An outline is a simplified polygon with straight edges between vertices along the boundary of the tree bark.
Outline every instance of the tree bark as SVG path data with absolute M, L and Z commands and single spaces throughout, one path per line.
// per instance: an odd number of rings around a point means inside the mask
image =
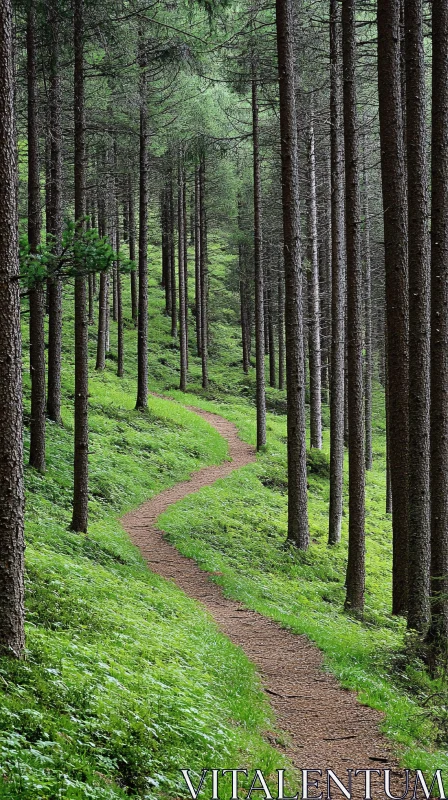
M 389 448 L 393 507 L 393 614 L 402 614 L 407 610 L 408 599 L 409 453 L 409 335 L 409 317 L 406 182 L 403 137 L 402 94 L 400 60 L 400 0 L 378 0 L 378 75 L 380 128 L 386 283 L 387 345 L 389 397 Z
M 254 210 L 254 265 L 255 287 L 255 340 L 256 362 L 256 402 L 257 424 L 257 451 L 266 444 L 266 408 L 265 385 L 265 321 L 262 224 L 261 178 L 259 144 L 259 133 L 258 88 L 255 68 L 252 66 L 252 119 L 253 153 Z
M 287 411 L 288 485 L 288 541 L 305 550 L 309 543 L 307 496 L 305 384 L 303 338 L 302 276 L 300 228 L 299 189 L 293 41 L 293 17 L 291 0 L 276 0 L 276 27 L 279 79 L 282 180 L 282 195 L 285 285 L 286 298 L 285 313 L 286 345 Z
M 107 327 L 109 308 L 109 303 L 108 299 L 109 293 L 109 276 L 107 271 L 100 272 L 99 291 L 98 327 L 97 345 L 96 370 L 101 371 L 105 370 L 106 340 Z
M 272 275 L 269 270 L 268 278 L 267 299 L 266 310 L 267 308 L 268 330 L 269 352 L 269 387 L 276 388 L 276 361 L 275 340 L 274 311 L 272 285 Z
M 319 276 L 318 247 L 316 181 L 315 148 L 313 109 L 311 105 L 308 144 L 309 198 L 309 250 L 310 254 L 308 276 L 308 314 L 309 320 L 308 331 L 309 353 L 310 391 L 310 448 L 322 449 L 322 423 L 321 348 Z
M 364 397 L 365 423 L 365 460 L 366 470 L 371 470 L 373 462 L 372 445 L 372 384 L 373 362 L 372 339 L 372 310 L 370 232 L 369 187 L 366 163 L 365 140 L 363 146 L 363 184 L 364 194 L 363 198 L 364 226 L 364 276 L 365 280 L 364 293 L 365 301 L 364 305 L 365 331 Z
M 24 648 L 24 525 L 23 447 L 22 432 L 22 376 L 18 248 L 17 187 L 18 179 L 14 111 L 14 81 L 12 15 L 10 0 L 4 0 L 0 6 L 0 128 L 0 207 L 3 233 L 0 237 L 0 385 L 3 389 L 0 393 L 0 543 L 2 556 L 0 560 L 0 598 L 2 612 L 0 616 L 0 652 L 20 658 Z
M 51 38 L 49 76 L 49 95 L 51 158 L 50 218 L 47 222 L 47 229 L 53 239 L 53 250 L 58 253 L 61 247 L 62 229 L 62 142 L 61 119 L 61 85 L 59 65 L 59 18 L 54 3 L 50 8 L 49 26 Z M 48 376 L 47 399 L 47 417 L 58 424 L 61 424 L 61 360 L 62 338 L 62 286 L 57 274 L 49 277 L 48 286 Z
M 138 368 L 136 410 L 146 410 L 148 403 L 148 257 L 147 253 L 148 247 L 148 147 L 149 142 L 147 96 L 147 60 L 142 30 L 139 34 L 140 97 L 140 144 L 139 209 L 138 293 L 138 341 L 137 364 Z
M 422 0 L 405 0 L 406 80 L 406 109 L 408 204 L 409 324 L 409 578 L 408 619 L 408 628 L 424 632 L 429 621 L 430 539 L 430 284 L 429 243 L 427 221 L 426 119 L 425 110 L 425 79 Z
M 201 228 L 200 209 L 200 168 L 196 168 L 195 173 L 195 299 L 197 355 L 201 357 L 202 331 L 202 319 L 201 288 L 202 282 L 201 275 L 201 255 L 200 248 L 201 236 L 200 232 Z
M 123 377 L 124 371 L 124 329 L 123 314 L 122 291 L 122 285 L 120 269 L 120 245 L 121 241 L 120 234 L 120 215 L 119 192 L 118 165 L 118 159 L 117 146 L 115 141 L 114 147 L 115 185 L 115 238 L 114 247 L 117 255 L 116 264 L 116 300 L 117 322 L 117 377 Z
M 285 316 L 284 279 L 279 269 L 278 282 L 278 363 L 278 386 L 279 390 L 285 390 L 285 339 L 284 334 Z
M 363 371 L 362 350 L 363 306 L 360 222 L 361 216 L 359 184 L 359 163 L 358 126 L 356 100 L 356 51 L 355 0 L 347 0 L 342 7 L 343 81 L 344 132 L 345 152 L 347 276 L 347 337 L 348 385 L 349 465 L 349 538 L 345 609 L 361 613 L 364 606 L 365 568 L 365 469 L 363 403 Z
M 136 258 L 136 232 L 135 217 L 134 194 L 131 177 L 129 173 L 128 180 L 128 196 L 129 218 L 129 230 L 128 234 L 129 238 L 129 256 L 131 261 L 135 262 Z M 136 270 L 132 270 L 130 275 L 131 289 L 131 309 L 132 319 L 134 323 L 137 323 L 138 315 L 138 297 L 137 274 Z
M 180 390 L 185 392 L 187 385 L 187 340 L 186 317 L 185 272 L 185 243 L 184 194 L 185 190 L 184 177 L 181 161 L 181 157 L 179 153 L 178 174 L 178 269 L 179 291 L 179 333 L 180 355 Z
M 201 287 L 201 353 L 202 375 L 202 388 L 207 389 L 209 384 L 208 369 L 208 270 L 207 247 L 206 211 L 205 202 L 205 156 L 202 155 L 200 164 L 199 175 L 200 193 L 199 191 L 200 211 L 200 265 Z
M 448 319 L 446 311 L 448 304 L 448 228 L 446 222 L 448 218 L 448 37 L 448 7 L 444 0 L 433 0 L 432 9 L 433 52 L 432 75 L 432 151 L 431 174 L 432 198 L 431 223 L 431 498 L 431 601 L 432 614 L 429 638 L 433 651 L 446 650 L 448 635 L 448 497 L 446 489 L 446 481 L 448 473 L 448 368 L 447 364 L 448 342 Z
M 78 274 L 75 278 L 75 398 L 74 421 L 74 480 L 73 513 L 71 527 L 73 531 L 86 533 L 88 521 L 88 448 L 89 444 L 88 429 L 88 323 L 86 309 L 86 280 L 84 275 Z M 75 133 L 74 154 L 75 218 L 79 231 L 82 227 L 85 208 L 85 110 L 84 87 L 84 0 L 74 0 L 74 127 Z
M 330 382 L 330 491 L 329 514 L 329 544 L 337 544 L 341 537 L 343 497 L 344 437 L 345 345 L 345 261 L 343 144 L 341 66 L 340 23 L 340 14 L 337 0 L 330 0 L 330 72 L 331 88 L 330 92 L 331 138 L 331 246 L 332 250 L 331 307 L 331 359 Z
M 43 282 L 36 282 L 30 287 L 29 300 L 29 341 L 31 392 L 30 444 L 29 464 L 41 473 L 45 472 L 45 415 L 46 409 L 45 386 L 45 346 L 44 331 L 45 309 L 45 288 Z M 38 100 L 36 29 L 36 11 L 33 1 L 29 8 L 27 18 L 27 78 L 28 100 L 28 240 L 31 253 L 36 253 L 40 244 L 41 231 L 40 184 Z

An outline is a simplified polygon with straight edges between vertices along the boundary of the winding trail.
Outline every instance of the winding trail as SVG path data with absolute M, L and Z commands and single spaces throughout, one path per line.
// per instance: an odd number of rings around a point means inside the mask
M 372 769 L 397 768 L 390 744 L 379 730 L 382 714 L 359 703 L 355 693 L 342 688 L 333 676 L 322 670 L 322 654 L 306 637 L 289 632 L 276 623 L 259 614 L 242 607 L 241 603 L 225 598 L 220 587 L 209 580 L 208 573 L 201 571 L 195 562 L 180 555 L 176 549 L 166 541 L 157 526 L 157 518 L 172 504 L 255 460 L 256 456 L 253 448 L 239 439 L 236 427 L 230 422 L 216 415 L 191 407 L 190 409 L 208 421 L 228 441 L 231 460 L 218 466 L 206 467 L 192 474 L 190 479 L 164 491 L 124 517 L 122 523 L 152 571 L 175 582 L 186 594 L 204 605 L 225 635 L 242 648 L 248 657 L 257 667 L 277 721 L 277 727 L 287 734 L 286 749 L 270 735 L 271 744 L 286 753 L 297 768 L 333 769 L 343 780 L 347 778 L 347 769 Z M 353 783 L 353 797 L 363 797 L 364 779 L 360 775 Z M 372 776 L 374 795 L 379 794 L 381 784 Z M 335 798 L 344 797 L 336 788 Z

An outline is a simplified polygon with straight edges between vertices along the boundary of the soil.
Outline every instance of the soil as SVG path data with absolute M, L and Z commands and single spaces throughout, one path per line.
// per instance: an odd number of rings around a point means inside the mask
M 356 693 L 342 688 L 333 676 L 324 670 L 322 654 L 305 636 L 293 634 L 267 618 L 244 607 L 241 603 L 225 598 L 221 589 L 194 561 L 184 557 L 167 541 L 157 525 L 157 518 L 172 504 L 255 460 L 256 454 L 253 448 L 239 439 L 236 427 L 230 422 L 216 415 L 195 408 L 190 409 L 208 421 L 228 442 L 231 461 L 202 469 L 192 474 L 190 479 L 164 491 L 124 517 L 122 521 L 133 542 L 138 546 L 150 569 L 165 578 L 173 581 L 190 597 L 202 603 L 225 635 L 243 650 L 259 671 L 264 689 L 275 714 L 277 728 L 283 734 L 268 733 L 267 737 L 274 746 L 286 753 L 296 768 L 332 769 L 347 784 L 347 769 L 391 769 L 396 773 L 396 762 L 389 743 L 379 729 L 383 714 L 359 703 Z M 364 797 L 364 779 L 362 775 L 353 780 L 352 797 Z M 372 775 L 373 796 L 384 796 L 382 779 Z M 341 791 L 334 787 L 334 798 L 343 798 Z M 394 783 L 395 793 L 401 794 L 400 783 Z M 309 795 L 318 795 L 320 791 L 312 788 Z

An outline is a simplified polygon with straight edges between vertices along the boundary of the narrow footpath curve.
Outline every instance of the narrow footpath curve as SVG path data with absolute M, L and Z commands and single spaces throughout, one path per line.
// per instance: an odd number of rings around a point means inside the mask
M 342 688 L 333 676 L 322 671 L 322 654 L 305 636 L 293 634 L 267 618 L 243 607 L 240 603 L 225 598 L 220 587 L 208 579 L 208 573 L 201 571 L 195 562 L 182 556 L 164 538 L 156 523 L 159 516 L 172 504 L 255 460 L 256 456 L 253 448 L 239 439 L 235 425 L 219 416 L 194 408 L 189 408 L 210 423 L 229 443 L 231 462 L 204 468 L 192 474 L 191 479 L 164 491 L 123 518 L 122 523 L 153 572 L 173 581 L 190 597 L 203 603 L 223 633 L 242 649 L 259 670 L 265 690 L 275 714 L 278 728 L 285 732 L 289 741 L 286 753 L 297 768 L 333 769 L 342 779 L 347 776 L 346 769 L 380 769 L 396 767 L 389 743 L 379 729 L 382 714 L 360 704 L 355 693 Z M 363 780 L 360 775 L 353 784 L 353 796 L 363 796 Z M 335 798 L 343 797 L 340 791 L 335 790 Z M 375 789 L 377 779 L 372 775 L 372 784 Z M 373 796 L 380 794 L 380 783 Z

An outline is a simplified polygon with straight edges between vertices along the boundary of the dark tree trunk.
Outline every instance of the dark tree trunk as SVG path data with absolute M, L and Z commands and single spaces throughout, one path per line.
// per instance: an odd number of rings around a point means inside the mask
M 389 390 L 389 449 L 393 505 L 393 614 L 402 614 L 407 610 L 408 596 L 409 454 L 409 411 L 408 394 L 409 382 L 408 335 L 409 319 L 406 193 L 400 59 L 400 0 L 378 0 L 378 73 L 379 105 L 385 253 L 388 374 Z
M 311 107 L 311 112 L 308 146 L 309 194 L 309 248 L 310 254 L 308 276 L 308 313 L 309 321 L 308 330 L 310 385 L 310 448 L 322 449 L 322 419 L 321 400 L 322 396 L 321 375 L 321 345 L 318 245 L 315 149 L 313 110 Z
M 344 228 L 344 192 L 342 103 L 341 69 L 340 16 L 337 0 L 330 0 L 330 72 L 331 84 L 330 103 L 331 125 L 330 131 L 331 139 L 331 234 L 332 238 L 331 327 L 330 413 L 330 492 L 329 515 L 329 544 L 336 544 L 340 541 L 343 499 L 344 434 L 345 350 L 345 251 Z
M 88 322 L 86 310 L 86 280 L 84 275 L 76 275 L 75 280 L 75 398 L 74 421 L 74 481 L 73 514 L 71 525 L 73 531 L 86 533 L 88 520 L 88 447 L 89 443 L 88 432 Z M 75 218 L 79 231 L 82 227 L 85 208 L 85 117 L 84 84 L 84 0 L 74 0 L 74 125 L 75 133 L 74 152 Z
M 165 312 L 166 316 L 171 316 L 171 281 L 170 260 L 169 237 L 168 212 L 167 203 L 167 192 L 166 187 L 163 188 L 161 199 L 161 218 L 162 240 L 162 263 L 163 287 L 165 290 Z
M 408 628 L 424 632 L 429 620 L 430 537 L 430 278 L 429 245 L 427 221 L 426 123 L 425 114 L 425 80 L 422 0 L 405 0 L 406 65 L 406 116 L 407 138 L 409 303 L 409 585 L 412 589 L 408 598 Z
M 183 184 L 184 188 L 183 195 L 183 205 L 182 209 L 183 217 L 184 242 L 183 265 L 185 292 L 184 302 L 185 310 L 185 328 L 186 350 L 186 356 L 187 372 L 188 370 L 189 353 L 188 350 L 188 309 L 189 305 L 188 278 L 188 222 L 186 198 L 187 198 L 187 184 L 185 170 L 184 168 L 183 177 Z
M 177 316 L 178 318 L 177 303 L 176 274 L 175 241 L 175 237 L 174 200 L 173 177 L 170 171 L 169 186 L 168 204 L 169 212 L 169 231 L 170 253 L 171 294 L 171 337 L 177 338 Z
M 241 324 L 242 344 L 243 366 L 243 370 L 246 375 L 249 371 L 249 357 L 248 340 L 249 336 L 248 325 L 247 294 L 247 288 L 244 279 L 240 279 L 239 285 L 240 287 L 240 308 Z
M 29 464 L 40 472 L 45 472 L 45 414 L 46 410 L 45 387 L 45 346 L 44 331 L 45 309 L 45 285 L 41 282 L 37 282 L 30 287 L 29 300 L 29 342 L 31 389 L 30 449 Z M 38 97 L 36 38 L 36 14 L 34 3 L 30 4 L 27 20 L 27 77 L 28 99 L 28 240 L 31 253 L 36 253 L 40 243 L 41 221 L 40 196 Z
M 200 169 L 196 167 L 195 174 L 195 300 L 196 322 L 197 355 L 201 357 L 202 333 L 202 316 L 201 293 L 201 287 L 202 283 L 201 276 L 201 257 L 200 246 L 201 238 L 200 199 Z
M 109 293 L 109 276 L 107 270 L 100 273 L 99 292 L 98 327 L 96 364 L 95 369 L 102 372 L 105 368 L 106 345 L 107 325 L 107 321 L 109 310 L 109 303 L 108 299 Z
M 129 174 L 128 179 L 128 196 L 129 218 L 129 256 L 131 261 L 135 262 L 136 256 L 136 232 L 135 217 L 134 194 L 131 177 Z M 131 309 L 132 319 L 134 323 L 137 323 L 138 315 L 138 298 L 137 275 L 136 270 L 132 270 L 130 278 L 131 286 Z
M 184 213 L 184 196 L 185 188 L 183 171 L 179 155 L 178 174 L 178 252 L 179 308 L 179 333 L 180 355 L 180 390 L 185 392 L 187 384 L 187 340 L 186 317 L 185 274 L 185 255 L 184 250 L 185 246 Z
M 117 377 L 123 377 L 124 371 L 124 335 L 123 314 L 122 291 L 122 285 L 120 269 L 120 216 L 119 193 L 118 166 L 117 147 L 115 142 L 114 152 L 115 156 L 115 210 L 115 241 L 114 245 L 117 256 L 116 265 L 116 299 L 117 321 Z
M 53 238 L 55 252 L 59 252 L 61 246 L 62 228 L 62 142 L 61 119 L 61 83 L 59 71 L 59 20 L 54 3 L 50 8 L 49 24 L 51 39 L 49 73 L 49 94 L 51 162 L 50 218 L 47 222 L 47 229 Z M 61 423 L 61 359 L 62 337 L 62 287 L 59 278 L 55 275 L 48 280 L 48 369 L 47 414 L 49 419 L 59 424 Z
M 274 314 L 272 284 L 272 276 L 269 271 L 267 295 L 267 306 L 268 330 L 269 352 L 269 383 L 271 387 L 276 388 L 276 361 L 275 338 Z
M 148 183 L 149 159 L 148 146 L 149 142 L 147 96 L 147 62 L 143 34 L 140 30 L 139 35 L 140 96 L 140 145 L 139 206 L 139 242 L 138 265 L 138 343 L 137 362 L 138 368 L 136 409 L 145 410 L 148 404 L 148 253 Z
M 365 285 L 364 289 L 365 299 L 365 353 L 364 376 L 364 399 L 365 419 L 365 458 L 366 470 L 371 470 L 373 462 L 372 447 L 372 382 L 373 362 L 372 339 L 372 312 L 370 232 L 369 187 L 366 163 L 365 140 L 364 142 L 363 153 L 363 182 L 364 194 L 363 199 L 364 211 L 364 263 Z
M 256 398 L 257 420 L 257 446 L 258 450 L 266 444 L 266 408 L 265 385 L 265 348 L 266 342 L 265 329 L 264 288 L 263 261 L 262 216 L 260 156 L 259 150 L 258 89 L 255 68 L 252 67 L 252 119 L 253 153 L 254 207 L 254 264 L 255 286 L 255 339 L 256 361 Z
M 349 538 L 345 608 L 351 611 L 362 612 L 364 604 L 365 570 L 365 460 L 364 449 L 362 340 L 363 336 L 363 303 L 360 222 L 361 216 L 359 182 L 358 125 L 356 103 L 356 55 L 355 0 L 347 0 L 342 7 L 343 80 L 344 133 L 345 151 L 347 278 L 347 333 L 348 389 L 349 461 Z
M 202 374 L 202 388 L 207 389 L 209 384 L 208 369 L 208 271 L 207 248 L 206 210 L 205 203 L 205 156 L 201 156 L 199 175 L 200 193 L 199 191 L 200 211 L 200 253 L 201 301 L 201 352 Z
M 448 509 L 446 483 L 448 472 L 448 371 L 446 358 L 448 351 L 448 317 L 446 312 L 448 305 L 448 113 L 448 6 L 444 0 L 432 0 L 432 43 L 433 53 L 432 76 L 432 152 L 431 175 L 432 197 L 431 226 L 431 441 L 431 574 L 432 616 L 429 638 L 435 653 L 440 649 L 446 655 L 448 635 Z
M 18 251 L 17 188 L 18 177 L 14 114 L 14 83 L 12 13 L 9 0 L 4 0 L 0 7 L 0 129 L 0 208 L 2 223 L 2 234 L 0 238 L 0 365 L 0 468 L 0 543 L 2 556 L 0 560 L 0 652 L 16 657 L 21 657 L 25 645 L 24 628 L 24 505 L 22 415 L 22 374 Z
M 279 269 L 278 282 L 278 363 L 278 386 L 279 390 L 284 390 L 285 386 L 285 339 L 284 335 L 285 317 L 284 279 Z
M 307 496 L 305 385 L 303 340 L 302 277 L 300 230 L 299 189 L 293 41 L 294 37 L 292 5 L 291 0 L 276 0 L 276 23 L 280 102 L 280 122 L 281 144 L 285 287 L 286 298 L 285 313 L 286 345 L 288 483 L 288 541 L 305 550 L 309 543 Z

